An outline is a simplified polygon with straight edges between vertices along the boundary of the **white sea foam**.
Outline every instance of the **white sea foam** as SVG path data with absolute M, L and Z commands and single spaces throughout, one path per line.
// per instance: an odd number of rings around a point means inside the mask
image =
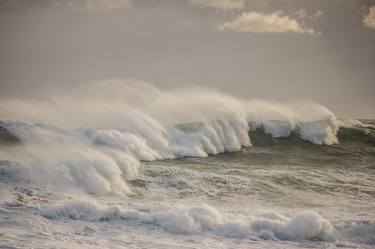
M 40 214 L 51 219 L 59 219 L 64 218 L 85 220 L 89 221 L 120 220 L 153 225 L 161 228 L 171 233 L 184 234 L 194 234 L 213 233 L 219 236 L 231 238 L 248 238 L 257 237 L 261 239 L 284 240 L 300 241 L 303 240 L 332 240 L 334 233 L 334 229 L 331 223 L 320 215 L 313 212 L 306 212 L 298 213 L 292 216 L 285 216 L 278 213 L 265 213 L 260 215 L 240 214 L 228 212 L 221 212 L 210 206 L 205 204 L 191 207 L 175 206 L 168 210 L 160 211 L 149 210 L 148 212 L 143 212 L 135 210 L 127 210 L 119 206 L 104 206 L 92 201 L 70 201 L 40 210 Z

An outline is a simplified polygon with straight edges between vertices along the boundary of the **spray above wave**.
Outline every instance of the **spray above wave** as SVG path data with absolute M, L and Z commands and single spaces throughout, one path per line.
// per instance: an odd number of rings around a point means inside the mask
M 263 126 L 265 132 L 277 137 L 289 136 L 292 132 L 296 131 L 305 139 L 317 144 L 331 144 L 337 142 L 334 138 L 338 128 L 338 124 L 335 115 L 324 107 L 318 104 L 307 102 L 282 103 L 260 100 L 242 100 L 210 90 L 200 88 L 168 90 L 160 90 L 148 84 L 137 81 L 125 81 L 113 80 L 83 86 L 78 88 L 70 94 L 54 97 L 43 101 L 10 99 L 1 101 L 0 110 L 1 119 L 25 121 L 35 123 L 49 124 L 58 127 L 65 128 L 92 127 L 106 129 L 119 129 L 146 135 L 146 130 L 159 131 L 174 125 L 190 123 L 205 123 L 216 120 L 245 131 L 243 135 L 246 140 L 249 121 L 252 129 Z
M 227 95 L 203 89 L 160 90 L 148 84 L 136 81 L 107 81 L 82 87 L 68 95 L 55 97 L 43 101 L 7 99 L 0 102 L 0 114 L 2 133 L 9 135 L 22 143 L 16 146 L 4 146 L 0 153 L 0 158 L 11 162 L 1 163 L 1 172 L 16 180 L 33 182 L 50 186 L 77 188 L 86 192 L 98 194 L 113 193 L 123 193 L 127 194 L 131 192 L 124 180 L 134 179 L 138 173 L 139 161 L 144 160 L 148 161 L 189 156 L 202 157 L 227 151 L 235 151 L 251 144 L 249 131 L 261 127 L 265 132 L 275 137 L 286 137 L 293 133 L 298 134 L 301 138 L 317 144 L 330 144 L 337 143 L 336 134 L 339 126 L 334 114 L 321 105 L 310 103 L 282 104 L 256 100 L 245 101 L 236 99 Z

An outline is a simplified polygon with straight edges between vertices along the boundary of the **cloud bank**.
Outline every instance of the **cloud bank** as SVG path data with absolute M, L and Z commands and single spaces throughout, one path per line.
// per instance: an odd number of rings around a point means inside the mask
M 363 21 L 364 26 L 368 28 L 375 29 L 375 5 L 374 5 L 370 7 L 369 10 L 368 14 L 364 16 L 362 21 Z
M 305 28 L 299 23 L 294 19 L 286 15 L 284 15 L 281 11 L 278 11 L 268 14 L 257 12 L 244 12 L 242 15 L 235 19 L 218 26 L 219 31 L 249 32 L 258 33 L 265 33 L 269 32 L 276 33 L 282 33 L 289 32 L 300 33 L 315 34 L 314 30 Z

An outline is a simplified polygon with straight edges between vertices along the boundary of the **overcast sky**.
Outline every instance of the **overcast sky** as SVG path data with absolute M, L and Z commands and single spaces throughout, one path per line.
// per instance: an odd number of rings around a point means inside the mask
M 362 0 L 32 0 L 0 0 L 0 98 L 19 97 L 37 97 L 55 91 L 63 91 L 77 84 L 112 78 L 134 78 L 150 82 L 162 88 L 195 85 L 201 85 L 218 89 L 233 95 L 249 98 L 261 98 L 281 100 L 306 99 L 322 103 L 341 117 L 364 118 L 375 118 L 375 1 Z

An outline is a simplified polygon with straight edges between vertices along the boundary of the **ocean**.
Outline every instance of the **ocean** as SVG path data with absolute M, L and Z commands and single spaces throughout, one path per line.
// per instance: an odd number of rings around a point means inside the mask
M 194 94 L 190 91 L 166 92 L 147 86 L 132 88 L 129 95 L 105 95 L 99 85 L 100 94 L 76 94 L 53 102 L 35 101 L 2 101 L 0 110 L 0 248 L 375 248 L 375 120 L 340 119 L 325 107 L 312 103 L 284 104 L 258 100 L 238 100 L 227 95 L 209 92 Z

